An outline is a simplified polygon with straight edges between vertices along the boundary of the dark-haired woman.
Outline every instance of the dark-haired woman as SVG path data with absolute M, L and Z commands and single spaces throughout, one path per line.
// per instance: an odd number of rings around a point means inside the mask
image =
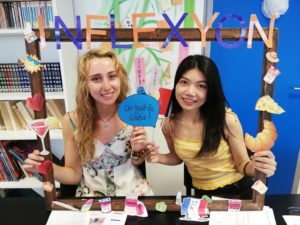
M 218 70 L 215 64 L 210 58 L 200 55 L 192 55 L 184 59 L 178 67 L 175 78 L 174 87 L 168 109 L 168 114 L 162 129 L 170 151 L 168 154 L 159 154 L 158 149 L 155 144 L 149 146 L 151 153 L 148 158 L 148 162 L 170 165 L 175 165 L 179 164 L 183 161 L 187 167 L 188 171 L 192 178 L 192 183 L 197 196 L 205 194 L 212 195 L 232 196 L 242 198 L 251 198 L 251 187 L 255 169 L 265 173 L 268 177 L 273 175 L 276 169 L 276 162 L 272 151 L 257 152 L 249 159 L 244 141 L 242 127 L 236 115 L 227 108 L 228 104 L 223 92 Z

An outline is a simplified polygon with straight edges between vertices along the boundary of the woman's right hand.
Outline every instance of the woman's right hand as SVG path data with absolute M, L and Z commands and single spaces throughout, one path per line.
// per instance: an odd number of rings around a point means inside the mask
M 40 163 L 44 161 L 44 157 L 41 156 L 39 150 L 34 150 L 32 153 L 28 154 L 28 158 L 24 161 L 24 163 L 22 167 L 28 172 L 36 172 L 36 166 L 38 166 L 42 164 Z

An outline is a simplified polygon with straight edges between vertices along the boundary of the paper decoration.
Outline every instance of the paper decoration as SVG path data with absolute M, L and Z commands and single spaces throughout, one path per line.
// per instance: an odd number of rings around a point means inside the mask
M 184 45 L 179 44 L 179 51 L 178 66 L 182 61 L 182 60 L 188 56 L 189 54 L 189 46 L 187 47 L 182 46 Z
M 138 196 L 136 195 L 126 195 L 124 206 L 124 211 L 127 215 L 143 217 L 147 217 L 148 215 L 146 208 L 142 202 L 140 201 L 138 201 Z
M 41 111 L 43 107 L 44 103 L 44 98 L 42 94 L 41 93 L 37 93 L 31 98 L 32 97 L 27 98 L 26 103 L 26 105 L 35 111 Z
M 159 106 L 159 104 L 156 99 L 155 99 L 151 96 L 147 95 L 143 87 L 139 87 L 137 90 L 137 94 L 129 96 L 123 101 L 121 103 L 118 108 L 118 114 L 121 120 L 126 123 L 133 126 L 150 126 L 155 127 L 158 116 Z
M 181 215 L 184 215 L 184 217 L 181 217 L 180 220 L 195 221 L 203 222 L 208 221 L 208 213 L 209 215 L 208 207 L 208 203 L 204 198 L 200 199 L 188 197 L 183 199 L 183 202 L 181 206 Z
M 35 167 L 38 173 L 40 173 L 44 175 L 46 175 L 50 173 L 53 167 L 52 166 L 52 162 L 49 160 L 48 160 L 41 162 L 41 164 L 40 165 L 36 165 Z
M 275 18 L 276 17 L 272 16 L 269 27 L 269 37 L 268 39 L 262 27 L 259 22 L 257 17 L 256 14 L 251 14 L 249 28 L 247 46 L 247 48 L 251 48 L 252 46 L 253 33 L 254 25 L 256 25 L 256 27 L 259 33 L 265 44 L 268 48 L 272 48 L 273 44 L 273 34 L 274 28 Z
M 156 30 L 153 28 L 138 28 L 137 18 L 140 17 L 154 17 L 155 15 L 155 13 L 134 13 L 133 15 L 132 13 L 133 23 L 133 29 L 134 47 L 137 48 L 142 48 L 145 46 L 142 44 L 138 43 L 138 33 L 141 32 L 153 32 Z
M 268 69 L 268 70 L 266 75 L 265 75 L 263 79 L 266 83 L 271 84 L 272 84 L 276 77 L 281 73 L 276 67 L 272 66 Z
M 265 194 L 268 189 L 266 185 L 260 180 L 258 180 L 250 187 L 255 190 L 261 194 Z
M 276 19 L 280 17 L 281 15 L 285 14 L 289 7 L 289 0 L 276 0 L 278 1 L 270 0 L 263 0 L 262 5 L 262 11 L 264 16 L 268 18 L 270 18 L 274 15 Z
M 167 206 L 165 202 L 157 202 L 155 206 L 155 210 L 159 211 L 160 212 L 166 212 L 167 208 Z
M 42 189 L 47 192 L 52 192 L 52 191 L 54 187 L 54 186 L 51 182 L 47 181 L 45 182 L 43 182 Z
M 150 85 L 149 90 L 149 94 L 157 100 L 159 100 L 160 96 L 159 89 L 160 83 L 161 67 L 159 67 L 156 63 L 153 67 L 151 77 Z
M 60 125 L 60 124 L 57 118 L 53 116 L 49 116 L 51 117 L 47 117 L 45 120 L 45 124 L 49 126 L 49 129 L 57 129 L 61 128 Z
M 203 28 L 203 27 L 199 19 L 195 13 L 192 13 L 192 17 L 201 33 L 201 46 L 202 48 L 206 47 L 206 35 L 207 31 L 211 28 L 213 23 L 219 15 L 218 11 L 217 13 L 216 11 L 213 16 L 210 19 L 204 29 Z
M 63 30 L 77 48 L 78 49 L 82 49 L 82 36 L 81 29 L 80 16 L 76 16 L 76 32 L 78 41 L 75 39 L 71 32 L 67 27 L 60 17 L 61 16 L 55 16 L 55 29 L 56 45 L 57 49 L 61 49 L 60 40 L 60 30 L 59 28 L 60 24 Z M 90 34 L 87 30 L 87 43 L 88 41 L 88 35 L 90 35 Z M 87 23 L 87 29 L 89 24 L 90 23 Z M 87 15 L 87 19 L 88 21 L 88 17 Z
M 170 84 L 172 82 L 170 69 L 171 65 L 170 63 L 169 63 L 166 68 L 164 72 L 164 80 L 166 84 Z
M 228 202 L 228 211 L 240 211 L 241 206 L 242 204 L 242 200 L 238 199 L 229 199 Z
M 260 132 L 259 132 L 255 138 L 250 135 L 247 132 L 245 135 L 245 143 L 248 149 L 252 151 L 253 152 L 263 151 L 270 150 L 273 146 L 278 136 L 277 131 L 275 126 L 271 121 L 265 120 L 263 122 L 264 129 Z
M 168 24 L 171 29 L 171 31 L 167 38 L 166 39 L 162 47 L 163 48 L 167 47 L 168 44 L 171 40 L 174 35 L 176 35 L 176 36 L 183 46 L 188 47 L 188 46 L 185 40 L 182 36 L 178 30 L 181 24 L 184 20 L 187 17 L 188 13 L 184 13 L 179 20 L 175 26 L 174 25 L 170 19 L 167 14 L 163 13 L 162 15 Z
M 43 68 L 44 68 L 43 64 L 42 66 L 40 60 L 36 57 L 38 56 L 32 55 L 27 55 L 26 58 L 18 60 L 23 64 L 25 70 L 28 72 L 33 73 L 39 71 Z
M 40 45 L 42 49 L 42 50 L 46 50 L 46 46 L 45 33 L 43 20 L 41 15 L 39 15 L 38 18 L 38 24 L 40 36 Z
M 111 40 L 112 48 L 132 48 L 132 44 L 123 44 L 125 45 L 116 44 L 116 38 L 115 25 L 115 21 L 114 14 L 110 14 L 110 18 L 111 32 Z
M 138 87 L 144 87 L 145 81 L 145 70 L 144 57 L 137 57 L 134 59 L 135 71 L 135 81 L 136 79 L 135 86 Z
M 93 199 L 90 199 L 86 201 L 83 206 L 82 206 L 80 211 L 83 212 L 88 212 L 92 206 L 93 202 Z
M 172 4 L 174 5 L 178 4 L 182 4 L 182 1 L 184 0 L 172 0 Z
M 239 47 L 242 43 L 244 39 L 244 37 L 246 33 L 246 25 L 244 20 L 241 16 L 234 14 L 229 14 L 225 16 L 219 21 L 219 22 L 216 29 L 216 36 L 218 43 L 222 46 L 226 48 L 235 48 Z M 233 44 L 228 44 L 223 41 L 221 35 L 221 28 L 223 27 L 223 23 L 227 20 L 232 18 L 235 18 L 239 20 L 242 28 L 241 33 L 241 35 L 238 41 Z
M 279 58 L 277 57 L 277 53 L 273 51 L 269 52 L 267 52 L 266 55 L 267 60 L 270 62 L 275 63 L 279 62 Z
M 172 7 L 172 5 L 171 0 L 158 0 L 158 6 L 162 9 L 160 10 L 165 11 Z
M 103 198 L 105 199 L 100 199 L 99 201 L 101 209 L 102 214 L 103 213 L 106 213 L 111 212 L 111 198 Z
M 265 95 L 265 96 L 260 97 L 256 104 L 255 109 L 260 111 L 264 111 L 275 114 L 281 114 L 285 112 L 285 110 L 278 105 L 269 95 Z
M 160 106 L 159 113 L 161 115 L 165 115 L 166 113 L 169 102 L 172 92 L 172 91 L 173 90 L 162 88 L 159 89 L 160 94 L 159 105 Z
M 32 28 L 30 23 L 28 21 L 25 26 L 25 28 L 23 32 L 25 36 L 25 39 L 29 44 L 35 42 L 33 41 L 37 40 L 37 36 L 36 36 L 35 32 L 32 31 Z

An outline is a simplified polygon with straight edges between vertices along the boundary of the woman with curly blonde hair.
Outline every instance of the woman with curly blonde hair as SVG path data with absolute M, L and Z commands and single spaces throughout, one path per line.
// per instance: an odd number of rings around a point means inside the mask
M 145 129 L 138 127 L 133 128 L 125 124 L 119 117 L 117 111 L 118 105 L 127 97 L 128 89 L 127 74 L 123 66 L 117 58 L 114 52 L 100 49 L 92 49 L 82 55 L 78 63 L 78 79 L 76 95 L 76 108 L 74 112 L 67 113 L 64 117 L 62 122 L 62 126 L 64 138 L 65 160 L 65 165 L 62 167 L 54 164 L 54 176 L 56 180 L 64 184 L 79 184 L 75 196 L 123 196 L 127 194 L 148 195 L 152 195 L 152 191 L 135 166 L 144 162 L 147 141 Z M 25 168 L 29 170 L 40 164 L 44 159 L 37 150 L 28 156 Z

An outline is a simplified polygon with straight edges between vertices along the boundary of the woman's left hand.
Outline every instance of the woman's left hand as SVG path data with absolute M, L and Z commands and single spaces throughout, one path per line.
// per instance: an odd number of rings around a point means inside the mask
M 259 151 L 261 152 L 256 152 L 255 154 L 251 156 L 251 160 L 254 166 L 254 168 L 266 174 L 267 177 L 274 175 L 276 169 L 277 163 L 275 160 L 275 158 L 274 154 L 270 151 Z
M 133 127 L 131 141 L 131 145 L 133 150 L 135 151 L 139 151 L 143 149 L 146 149 L 147 141 L 148 143 L 147 136 L 146 132 L 144 128 L 145 127 Z

